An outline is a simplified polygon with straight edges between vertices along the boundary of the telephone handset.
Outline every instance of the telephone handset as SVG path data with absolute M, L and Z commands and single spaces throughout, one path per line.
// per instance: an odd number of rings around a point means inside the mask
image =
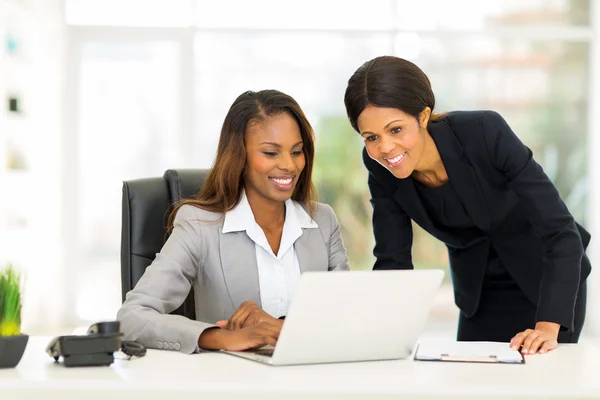
M 121 350 L 130 357 L 135 356 L 140 357 L 146 354 L 146 348 L 139 343 L 121 340 L 123 335 L 120 331 L 120 321 L 107 321 L 96 323 L 90 326 L 86 335 L 71 335 L 59 336 L 53 339 L 46 348 L 46 352 L 57 361 L 62 357 L 63 363 L 66 367 L 79 366 L 107 366 L 113 363 L 114 359 L 113 353 Z

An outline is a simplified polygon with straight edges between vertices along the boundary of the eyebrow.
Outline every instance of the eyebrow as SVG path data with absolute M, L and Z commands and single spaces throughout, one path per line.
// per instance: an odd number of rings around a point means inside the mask
M 383 130 L 385 131 L 388 127 L 394 123 L 404 121 L 401 119 L 397 119 L 399 120 L 394 120 L 390 122 L 386 125 L 384 126 Z M 372 134 L 372 132 L 366 131 L 360 134 L 361 136 L 367 134 Z
M 279 148 L 283 147 L 279 144 L 274 142 L 262 142 L 261 145 L 271 145 L 275 147 Z M 303 144 L 303 141 L 301 141 L 291 146 L 294 147 L 295 147 L 299 145 Z

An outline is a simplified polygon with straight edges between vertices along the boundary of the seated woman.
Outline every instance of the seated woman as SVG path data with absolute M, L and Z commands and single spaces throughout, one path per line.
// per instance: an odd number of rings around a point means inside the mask
M 273 90 L 245 92 L 234 101 L 223 124 L 215 162 L 196 199 L 183 201 L 171 214 L 170 223 L 171 235 L 133 290 L 129 292 L 117 316 L 126 340 L 134 340 L 150 348 L 167 348 L 189 353 L 202 349 L 242 350 L 275 344 L 299 279 L 302 272 L 349 270 L 349 265 L 336 216 L 329 206 L 315 202 L 315 190 L 311 180 L 314 155 L 313 130 L 297 102 L 286 94 Z M 197 322 L 171 313 L 182 304 L 193 286 Z

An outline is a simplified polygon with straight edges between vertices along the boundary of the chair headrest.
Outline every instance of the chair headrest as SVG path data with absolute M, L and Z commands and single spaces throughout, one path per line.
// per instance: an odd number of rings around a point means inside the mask
M 169 196 L 172 203 L 177 203 L 183 199 L 194 198 L 203 184 L 209 170 L 199 169 L 168 169 L 164 175 L 164 179 L 166 180 L 169 192 Z

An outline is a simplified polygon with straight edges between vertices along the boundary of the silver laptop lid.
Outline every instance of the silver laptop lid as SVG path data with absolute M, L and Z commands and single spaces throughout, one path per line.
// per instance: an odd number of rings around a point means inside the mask
M 291 305 L 272 360 L 273 365 L 394 359 L 406 358 L 411 354 L 425 324 L 433 301 L 444 275 L 443 270 L 388 270 L 384 271 L 309 272 L 303 274 Z

